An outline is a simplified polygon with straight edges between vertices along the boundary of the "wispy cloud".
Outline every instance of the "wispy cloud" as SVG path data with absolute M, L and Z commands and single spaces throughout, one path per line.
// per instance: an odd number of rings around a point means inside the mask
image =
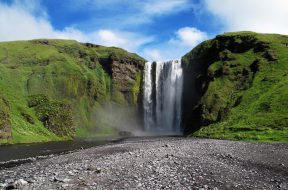
M 84 32 L 78 29 L 71 27 L 67 27 L 62 30 L 56 30 L 45 16 L 36 16 L 33 14 L 33 10 L 23 4 L 19 4 L 17 0 L 13 5 L 0 4 L 0 24 L 1 28 L 0 33 L 0 41 L 25 40 L 33 39 L 38 38 L 51 38 L 70 39 L 74 39 L 83 42 L 88 42 L 110 46 L 116 46 L 124 48 L 130 51 L 136 52 L 141 45 L 151 42 L 154 38 L 151 36 L 147 36 L 131 32 L 103 29 L 95 30 L 91 32 Z
M 72 11 L 84 10 L 91 13 L 93 16 L 86 23 L 92 24 L 93 22 L 97 25 L 103 25 L 107 24 L 111 25 L 115 28 L 129 28 L 137 26 L 141 26 L 145 24 L 153 23 L 156 17 L 160 17 L 162 16 L 176 14 L 183 11 L 189 11 L 193 6 L 195 4 L 190 1 L 192 0 L 145 0 L 141 1 L 127 0 L 82 0 L 84 1 L 67 0 L 71 2 L 64 5 Z M 96 12 L 105 12 L 105 15 L 100 15 Z
M 120 10 L 124 13 L 128 11 L 128 12 L 136 14 L 138 13 L 141 14 L 153 15 L 162 14 L 169 14 L 174 12 L 178 12 L 183 10 L 191 8 L 191 0 L 164 0 L 166 1 L 160 0 L 145 0 L 141 1 L 129 0 L 104 0 L 106 1 L 100 0 L 83 0 L 79 1 L 71 0 L 67 0 L 71 3 L 65 4 L 71 9 L 77 9 L 81 8 L 91 10 L 107 9 L 115 11 L 116 10 Z M 121 10 L 125 10 L 124 12 Z
M 220 18 L 220 20 L 224 26 L 223 31 L 230 31 L 249 30 L 258 32 L 269 33 L 279 33 L 288 34 L 288 1 L 286 0 L 224 0 L 205 0 L 207 10 L 216 16 Z
M 146 48 L 143 50 L 141 54 L 148 60 L 151 61 L 157 61 L 167 59 L 164 56 L 164 52 L 162 51 L 164 51 L 161 47 L 156 49 L 152 48 Z
M 143 45 L 153 41 L 154 37 L 152 36 L 145 36 L 137 33 L 118 31 L 114 31 L 106 29 L 102 29 L 97 31 L 96 31 L 88 35 L 90 39 L 91 40 L 96 43 L 108 46 L 115 46 L 124 48 L 130 51 L 137 52 L 139 48 Z
M 199 30 L 199 29 L 192 27 L 184 27 L 177 30 L 172 38 L 165 42 L 163 42 L 155 46 L 156 47 L 148 48 L 144 49 L 142 53 L 147 59 L 151 61 L 160 60 L 179 59 L 180 58 L 198 44 L 208 38 L 208 35 L 204 32 Z
M 148 1 L 143 1 L 142 4 L 143 9 L 142 10 L 142 14 L 149 15 L 153 16 L 166 14 L 177 13 L 184 10 L 191 8 L 191 2 L 190 4 L 188 0 L 165 0 L 167 1 L 159 0 L 152 0 Z
M 34 38 L 39 38 L 43 36 L 53 36 L 57 33 L 46 19 L 42 17 L 37 17 L 39 18 L 34 17 L 30 11 L 30 9 L 26 9 L 23 5 L 13 4 L 9 6 L 5 4 L 0 4 L 0 24 L 1 28 L 0 33 L 0 41 L 15 40 L 22 40 Z
M 199 30 L 199 29 L 192 27 L 182 27 L 184 28 L 180 28 L 176 33 L 176 36 L 169 41 L 172 45 L 185 46 L 189 47 L 190 48 L 195 46 L 202 41 L 208 38 L 206 33 Z

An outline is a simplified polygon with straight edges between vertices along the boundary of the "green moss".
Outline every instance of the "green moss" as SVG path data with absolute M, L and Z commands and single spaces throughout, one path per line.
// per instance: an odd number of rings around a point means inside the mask
M 9 102 L 3 98 L 0 97 L 0 139 L 2 140 L 11 138 L 11 125 L 9 111 L 10 111 Z
M 128 105 L 121 92 L 117 88 L 113 88 L 113 80 L 108 68 L 114 58 L 123 62 L 128 59 L 140 62 L 145 62 L 143 58 L 119 48 L 112 48 L 90 44 L 85 44 L 70 40 L 53 40 L 39 39 L 39 40 L 8 42 L 4 42 L 0 43 L 0 86 L 1 96 L 9 102 L 9 110 L 4 112 L 9 116 L 10 125 L 10 137 L 1 138 L 0 143 L 20 143 L 63 140 L 70 138 L 75 135 L 75 126 L 77 131 L 89 129 L 95 127 L 92 116 L 94 109 L 96 104 L 102 106 L 109 102 L 115 101 L 120 105 Z M 101 134 L 110 133 L 109 129 L 103 128 Z M 0 136 L 5 134 L 0 131 Z M 48 116 L 48 120 L 43 119 Z
M 195 68 L 195 64 L 199 64 L 203 63 L 202 67 L 197 72 L 205 79 L 197 82 L 207 87 L 201 93 L 203 94 L 199 99 L 196 106 L 200 115 L 201 120 L 198 124 L 189 126 L 191 130 L 195 129 L 192 135 L 200 137 L 221 138 L 260 141 L 288 141 L 288 68 L 287 62 L 288 58 L 287 43 L 288 45 L 288 37 L 283 35 L 269 34 L 259 34 L 251 32 L 236 32 L 217 36 L 215 39 L 204 42 L 183 58 L 183 61 L 188 65 Z
M 138 73 L 137 73 L 135 82 L 132 88 L 133 102 L 136 106 L 138 102 L 138 98 L 140 93 L 142 81 L 142 74 L 144 73 L 140 72 Z
M 28 106 L 34 108 L 36 112 L 36 115 L 41 122 L 42 122 L 45 127 L 55 134 L 61 137 L 67 137 L 69 138 L 74 136 L 75 125 L 73 115 L 73 111 L 71 105 L 68 103 L 57 101 L 52 101 L 48 99 L 45 95 L 34 95 L 29 97 Z

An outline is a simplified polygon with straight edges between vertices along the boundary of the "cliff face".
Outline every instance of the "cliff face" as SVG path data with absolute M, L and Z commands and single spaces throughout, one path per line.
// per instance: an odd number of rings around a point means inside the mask
M 136 105 L 141 99 L 140 90 L 142 79 L 142 72 L 144 68 L 144 62 L 140 62 L 136 60 L 130 59 L 125 59 L 121 58 L 121 59 L 112 60 L 111 66 L 112 70 L 112 78 L 117 89 L 118 90 L 123 94 L 125 99 L 129 104 L 133 104 Z
M 0 44 L 0 143 L 11 142 L 32 142 L 65 139 L 69 139 L 75 136 L 89 136 L 92 129 L 97 135 L 104 135 L 118 133 L 113 125 L 104 122 L 99 115 L 107 114 L 105 110 L 112 107 L 115 108 L 126 107 L 131 110 L 131 116 L 137 116 L 137 109 L 141 87 L 142 73 L 145 61 L 143 58 L 119 48 L 110 48 L 87 43 L 83 44 L 75 41 L 63 40 L 34 40 L 30 41 L 5 42 Z
M 288 46 L 288 36 L 272 34 L 260 34 L 249 32 L 239 32 L 219 35 L 214 39 L 203 42 L 182 58 L 184 71 L 183 118 L 186 134 L 192 134 L 197 136 L 220 138 L 259 140 L 277 140 L 288 141 L 288 135 Z

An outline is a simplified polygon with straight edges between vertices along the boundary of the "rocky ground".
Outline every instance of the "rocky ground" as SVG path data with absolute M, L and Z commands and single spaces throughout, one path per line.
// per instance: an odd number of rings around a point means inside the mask
M 14 188 L 25 189 L 122 189 L 212 189 L 288 189 L 288 144 L 280 144 L 258 143 L 203 139 L 168 137 L 156 138 L 133 138 L 125 140 L 121 142 L 78 151 L 71 153 L 38 160 L 15 167 L 0 170 L 0 189 L 10 189 Z

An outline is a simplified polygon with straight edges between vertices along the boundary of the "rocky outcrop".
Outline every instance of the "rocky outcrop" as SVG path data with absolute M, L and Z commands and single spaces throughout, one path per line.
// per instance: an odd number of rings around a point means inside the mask
M 214 39 L 203 42 L 182 58 L 184 73 L 183 112 L 183 123 L 187 134 L 190 134 L 206 126 L 212 126 L 204 129 L 211 132 L 211 137 L 218 131 L 212 133 L 210 129 L 216 124 L 215 130 L 219 127 L 219 132 L 225 133 L 225 130 L 230 130 L 238 131 L 235 126 L 242 122 L 245 127 L 251 129 L 251 131 L 261 129 L 268 130 L 279 125 L 281 129 L 288 126 L 288 119 L 284 115 L 288 110 L 283 105 L 287 100 L 279 98 L 286 95 L 288 90 L 281 86 L 287 83 L 287 77 L 285 77 L 288 68 L 285 59 L 287 48 L 284 44 L 288 41 L 287 36 L 279 35 L 259 34 L 251 32 L 239 32 L 237 33 L 228 33 L 216 36 Z M 263 109 L 262 104 L 271 106 L 278 105 L 282 108 L 276 107 L 268 112 Z M 279 124 L 278 120 L 282 120 L 281 124 Z M 279 94 L 275 93 L 276 88 Z M 273 125 L 273 122 L 278 123 Z
M 106 71 L 110 74 L 113 80 L 113 91 L 120 91 L 124 97 L 126 102 L 130 105 L 137 105 L 139 102 L 138 98 L 139 99 L 141 99 L 140 91 L 141 87 L 142 75 L 144 67 L 145 61 L 143 60 L 136 60 L 128 57 L 124 57 L 118 58 L 114 56 L 112 56 L 108 59 L 104 60 L 100 60 L 100 64 L 105 67 Z M 119 101 L 119 99 L 115 98 L 116 101 Z

